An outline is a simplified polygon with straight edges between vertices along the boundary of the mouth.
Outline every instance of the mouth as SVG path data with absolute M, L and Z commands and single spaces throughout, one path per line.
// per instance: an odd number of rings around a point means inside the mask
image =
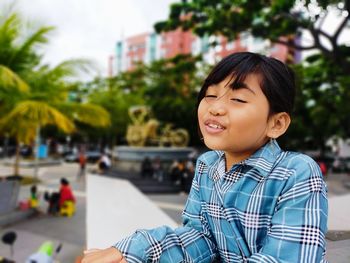
M 207 131 L 207 132 L 212 133 L 217 133 L 222 131 L 226 129 L 226 127 L 219 122 L 214 120 L 208 120 L 204 122 L 205 127 Z

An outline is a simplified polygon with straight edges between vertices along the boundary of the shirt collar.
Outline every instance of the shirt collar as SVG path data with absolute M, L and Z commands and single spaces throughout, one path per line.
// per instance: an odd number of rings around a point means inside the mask
M 262 175 L 266 175 L 270 173 L 271 169 L 272 169 L 277 157 L 279 156 L 282 151 L 277 142 L 275 139 L 272 139 L 268 142 L 249 157 L 247 159 L 240 162 L 239 165 L 245 165 L 249 166 L 253 168 L 257 168 L 261 173 Z M 224 151 L 216 151 L 219 157 L 218 162 L 218 163 L 224 159 Z
M 277 142 L 275 139 L 271 139 L 271 140 L 258 150 L 252 155 L 250 157 L 243 161 L 243 164 L 250 166 L 253 168 L 257 168 L 262 174 L 262 175 L 266 175 L 270 173 L 277 158 L 280 155 L 282 151 Z

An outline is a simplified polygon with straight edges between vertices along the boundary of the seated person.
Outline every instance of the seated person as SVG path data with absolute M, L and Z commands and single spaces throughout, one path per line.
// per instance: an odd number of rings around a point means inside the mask
M 49 204 L 49 206 L 47 212 L 48 214 L 52 214 L 54 215 L 58 213 L 59 211 L 59 206 L 60 194 L 57 192 L 53 192 L 55 193 L 50 194 L 47 192 L 44 193 L 44 198 Z
M 142 178 L 149 178 L 147 177 L 151 178 L 153 175 L 153 171 L 154 173 L 151 161 L 147 156 L 143 161 L 141 165 L 141 174 Z
M 71 201 L 75 203 L 75 198 L 71 189 L 70 184 L 69 186 L 69 181 L 65 178 L 61 178 L 60 196 L 59 201 L 59 207 L 61 207 L 64 203 L 66 201 Z
M 37 189 L 36 185 L 32 185 L 34 186 L 31 186 L 30 190 L 30 194 L 29 203 L 31 208 L 36 209 L 37 209 L 39 204 L 39 200 L 38 196 Z
M 71 201 L 75 203 L 75 198 L 71 189 L 69 182 L 66 178 L 61 178 L 61 182 L 60 180 L 61 185 L 59 191 L 60 192 L 55 192 L 51 194 L 47 192 L 45 192 L 44 197 L 45 200 L 49 202 L 48 213 L 51 214 L 57 214 L 60 210 L 65 201 Z
M 99 161 L 98 160 L 98 165 L 100 173 L 105 173 L 111 166 L 111 161 L 108 156 L 107 154 L 103 153 L 102 154 Z

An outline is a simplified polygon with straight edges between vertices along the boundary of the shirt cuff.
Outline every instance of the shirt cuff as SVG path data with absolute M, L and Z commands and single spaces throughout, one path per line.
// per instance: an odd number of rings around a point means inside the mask
M 145 238 L 141 233 L 137 232 L 134 233 L 134 234 L 116 243 L 113 247 L 114 247 L 120 251 L 123 255 L 128 263 L 133 263 L 146 262 L 147 260 L 147 256 L 146 251 L 149 247 L 149 245 Z

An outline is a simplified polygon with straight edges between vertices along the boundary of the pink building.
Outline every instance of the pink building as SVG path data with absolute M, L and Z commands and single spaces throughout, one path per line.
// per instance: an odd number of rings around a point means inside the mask
M 170 58 L 175 56 L 179 54 L 191 54 L 192 52 L 192 44 L 196 39 L 196 37 L 192 32 L 188 31 L 185 32 L 180 29 L 177 29 L 177 30 L 169 32 L 162 33 L 160 37 L 161 37 L 161 42 L 160 46 L 161 58 Z
M 240 38 L 236 38 L 238 39 L 232 41 L 228 41 L 228 39 L 224 37 L 219 37 L 218 45 L 215 49 L 215 61 L 219 61 L 230 54 L 237 52 L 241 52 L 248 51 L 248 47 L 243 44 Z
M 116 47 L 115 61 L 116 73 L 135 69 L 136 64 L 141 62 L 148 64 L 155 60 L 174 57 L 179 54 L 202 54 L 205 61 L 212 64 L 217 62 L 229 54 L 236 52 L 248 51 L 262 53 L 276 58 L 286 62 L 289 52 L 288 46 L 277 44 L 271 45 L 269 41 L 255 38 L 246 33 L 241 33 L 236 40 L 229 41 L 224 37 L 199 38 L 190 31 L 184 31 L 178 29 L 173 31 L 162 33 L 158 35 L 154 33 L 145 33 L 133 36 L 121 41 L 118 41 Z M 208 39 L 215 40 L 217 46 L 211 46 Z
M 127 65 L 126 69 L 128 70 L 132 70 L 134 69 L 136 64 L 140 62 L 145 62 L 146 60 L 146 50 L 147 40 L 150 34 L 148 33 L 145 33 L 138 35 L 127 38 L 126 41 L 127 48 L 126 51 L 126 65 Z

